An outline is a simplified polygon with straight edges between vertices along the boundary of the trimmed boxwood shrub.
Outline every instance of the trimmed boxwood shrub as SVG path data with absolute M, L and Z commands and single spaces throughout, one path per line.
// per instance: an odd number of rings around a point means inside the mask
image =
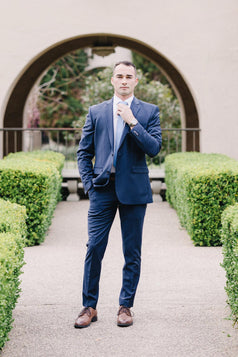
M 0 200 L 0 350 L 8 339 L 8 334 L 12 327 L 12 312 L 15 307 L 20 291 L 20 283 L 19 276 L 21 273 L 21 269 L 24 263 L 24 240 L 26 233 L 26 226 L 25 222 L 26 214 L 26 208 L 19 205 Z
M 238 321 L 238 203 L 233 206 L 228 207 L 223 213 L 222 216 L 222 230 L 221 239 L 223 246 L 223 256 L 224 256 L 222 265 L 226 272 L 226 278 L 227 278 L 225 290 L 226 290 L 228 297 L 227 303 L 228 303 L 231 309 L 231 316 L 234 322 L 234 326 Z
M 47 162 L 51 165 L 54 165 L 58 171 L 60 175 L 64 166 L 65 157 L 63 154 L 48 150 L 34 150 L 36 151 L 26 152 L 22 152 L 11 153 L 5 157 L 4 156 L 4 160 L 14 159 L 12 160 L 26 159 L 33 160 L 37 162 L 42 162 L 42 161 Z M 61 181 L 59 181 L 58 194 L 58 201 L 60 201 L 62 197 L 61 196 Z
M 36 151 L 26 152 L 22 152 L 11 153 L 5 157 L 4 158 L 5 160 L 12 159 L 21 159 L 23 158 L 32 160 L 48 162 L 52 164 L 56 167 L 60 174 L 61 174 L 64 164 L 65 158 L 63 154 L 52 151 L 46 150 L 47 151 L 39 150 L 34 150 Z
M 195 245 L 202 246 L 214 246 L 221 245 L 220 237 L 221 231 L 221 214 L 227 206 L 232 205 L 238 200 L 238 162 L 224 155 L 218 154 L 203 154 L 195 152 L 188 152 L 186 153 L 177 153 L 167 156 L 165 161 L 166 193 L 166 197 L 168 201 L 176 210 L 182 226 L 186 228 Z
M 53 161 L 49 160 L 40 159 L 40 155 L 37 159 L 30 155 L 25 153 L 21 154 L 17 153 L 6 159 L 0 161 L 0 197 L 6 200 L 25 206 L 27 211 L 27 234 L 26 245 L 30 246 L 39 244 L 44 241 L 45 235 L 50 225 L 54 210 L 58 201 L 62 178 L 59 173 L 60 165 L 56 169 L 57 165 Z M 54 154 L 59 155 L 61 161 L 62 154 L 54 153 Z M 42 155 L 47 155 L 44 151 Z
M 14 204 L 10 202 L 0 199 L 0 233 L 13 233 L 21 237 L 21 245 L 24 244 L 27 229 L 25 219 L 26 221 L 26 208 L 17 204 Z
M 20 270 L 23 265 L 23 249 L 20 248 L 15 235 L 11 233 L 0 233 L 0 350 L 4 345 L 4 344 L 8 338 L 8 334 L 11 329 L 12 319 L 12 312 L 18 299 L 20 290 L 19 287 L 20 283 L 19 276 L 21 272 Z

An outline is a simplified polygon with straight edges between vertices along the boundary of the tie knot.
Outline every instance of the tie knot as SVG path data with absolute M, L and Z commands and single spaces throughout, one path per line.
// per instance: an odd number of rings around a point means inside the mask
M 117 104 L 123 104 L 127 105 L 129 104 L 125 101 L 121 101 Z

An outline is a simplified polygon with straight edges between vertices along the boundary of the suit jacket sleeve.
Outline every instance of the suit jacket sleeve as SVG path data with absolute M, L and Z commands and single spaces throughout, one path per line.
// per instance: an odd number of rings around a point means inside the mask
M 80 176 L 84 186 L 85 193 L 87 193 L 92 186 L 93 173 L 93 169 L 92 160 L 95 154 L 94 145 L 94 125 L 91 114 L 90 108 L 83 130 L 77 153 L 77 159 Z
M 151 111 L 148 122 L 147 127 L 145 128 L 138 122 L 135 126 L 131 131 L 131 134 L 138 145 L 144 152 L 146 154 L 150 156 L 151 157 L 156 156 L 159 152 L 161 148 L 162 143 L 162 139 L 160 126 L 159 113 L 159 109 L 156 105 L 151 105 Z

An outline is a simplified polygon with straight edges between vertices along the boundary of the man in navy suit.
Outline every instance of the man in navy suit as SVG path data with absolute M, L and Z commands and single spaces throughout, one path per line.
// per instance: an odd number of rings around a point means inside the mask
M 138 82 L 135 65 L 130 62 L 122 61 L 115 65 L 111 82 L 114 88 L 114 97 L 107 101 L 90 107 L 77 153 L 78 167 L 85 191 L 89 195 L 90 203 L 88 214 L 88 241 L 84 268 L 83 291 L 83 308 L 75 322 L 75 328 L 81 328 L 89 326 L 91 322 L 97 321 L 97 312 L 96 307 L 98 299 L 101 264 L 107 244 L 109 232 L 118 208 L 119 210 L 125 263 L 123 269 L 123 281 L 119 299 L 119 308 L 117 316 L 117 325 L 123 327 L 133 325 L 133 320 L 130 309 L 133 305 L 140 274 L 142 233 L 144 217 L 147 203 L 152 203 L 152 195 L 146 162 L 145 155 L 156 156 L 160 150 L 162 141 L 159 117 L 159 110 L 157 106 L 141 101 L 134 97 L 134 90 Z M 94 156 L 95 160 L 95 165 L 91 164 Z

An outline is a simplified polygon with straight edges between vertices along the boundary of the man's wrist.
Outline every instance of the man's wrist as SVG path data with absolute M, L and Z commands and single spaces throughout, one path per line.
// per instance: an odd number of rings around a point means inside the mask
M 134 118 L 130 121 L 129 126 L 132 130 L 134 127 L 138 122 L 136 118 Z

